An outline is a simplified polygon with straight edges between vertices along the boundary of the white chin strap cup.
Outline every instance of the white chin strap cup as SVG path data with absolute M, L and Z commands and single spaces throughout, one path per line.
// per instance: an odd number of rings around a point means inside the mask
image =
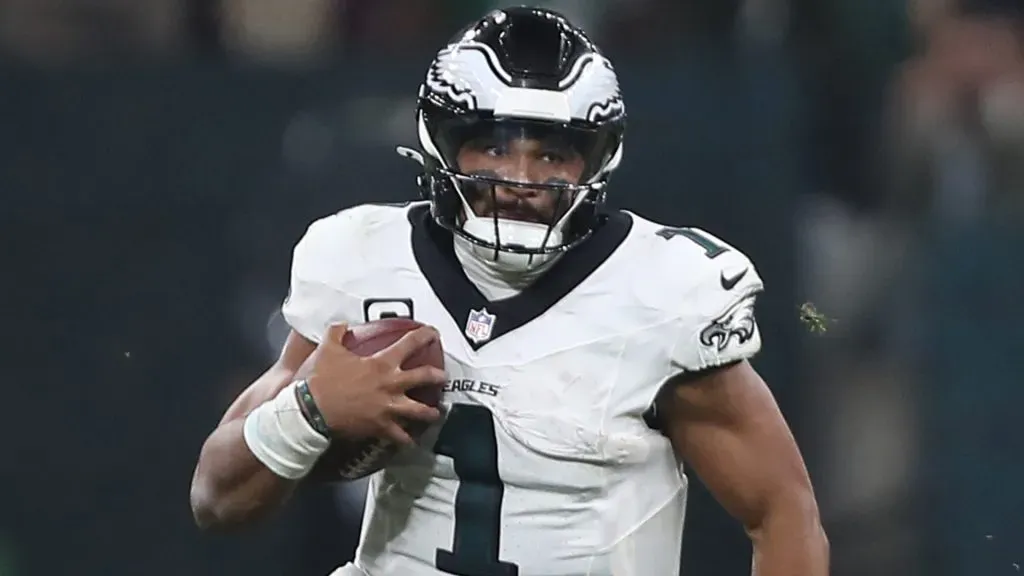
M 519 221 L 499 218 L 496 226 L 493 218 L 470 215 L 463 224 L 463 231 L 472 236 L 497 245 L 508 246 L 515 246 L 531 249 L 539 249 L 546 246 L 559 246 L 562 242 L 562 233 L 557 228 L 548 232 L 548 225 L 530 222 Z M 472 248 L 474 255 L 500 269 L 512 272 L 529 270 L 542 265 L 555 257 L 556 253 L 542 254 L 519 254 L 472 244 Z

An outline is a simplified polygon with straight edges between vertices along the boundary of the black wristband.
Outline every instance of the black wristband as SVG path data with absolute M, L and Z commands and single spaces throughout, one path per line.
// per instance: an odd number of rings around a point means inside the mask
M 317 406 L 309 388 L 307 380 L 303 379 L 295 382 L 295 393 L 302 413 L 305 419 L 315 431 L 327 438 L 331 438 L 331 432 L 322 413 Z

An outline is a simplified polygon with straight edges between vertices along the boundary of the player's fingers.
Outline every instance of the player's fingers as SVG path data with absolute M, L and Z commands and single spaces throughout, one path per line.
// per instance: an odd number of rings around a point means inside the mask
M 385 426 L 383 431 L 385 436 L 396 443 L 402 446 L 406 446 L 414 444 L 415 442 L 411 436 L 396 422 L 388 422 Z
M 432 366 L 422 366 L 401 371 L 394 380 L 400 390 L 406 390 L 423 385 L 432 385 L 443 386 L 447 381 L 447 377 L 445 371 Z
M 436 342 L 439 336 L 437 332 L 433 327 L 423 326 L 405 334 L 397 341 L 390 346 L 378 353 L 377 356 L 387 361 L 396 367 L 401 365 L 405 360 L 417 351 L 428 345 Z
M 330 325 L 327 330 L 324 340 L 336 344 L 342 344 L 344 337 L 348 331 L 348 323 L 344 322 L 339 322 Z
M 440 416 L 440 411 L 436 408 L 421 403 L 404 395 L 402 395 L 394 400 L 391 406 L 391 410 L 394 415 L 410 420 L 420 421 L 429 423 L 437 420 Z

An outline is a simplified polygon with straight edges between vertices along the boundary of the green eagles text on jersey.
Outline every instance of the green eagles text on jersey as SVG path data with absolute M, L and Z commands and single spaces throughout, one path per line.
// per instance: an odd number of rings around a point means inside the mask
M 427 203 L 402 206 L 364 205 L 315 221 L 295 248 L 289 296 L 282 310 L 291 327 L 318 343 L 329 325 L 341 321 L 355 324 L 388 314 L 409 315 L 440 330 L 450 380 L 444 396 L 445 417 L 414 448 L 406 450 L 371 480 L 356 563 L 368 576 L 670 576 L 678 574 L 687 482 L 668 440 L 648 425 L 644 417 L 667 378 L 752 357 L 762 345 L 752 310 L 763 283 L 748 258 L 705 232 L 688 228 L 668 228 L 627 212 L 613 212 L 588 241 L 575 248 L 518 296 L 488 302 L 466 276 L 452 250 L 452 235 L 433 224 Z

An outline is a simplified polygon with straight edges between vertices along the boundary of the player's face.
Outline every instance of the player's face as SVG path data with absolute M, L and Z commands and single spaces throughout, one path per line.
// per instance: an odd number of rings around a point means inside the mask
M 585 169 L 585 161 L 579 152 L 567 141 L 553 134 L 542 137 L 535 137 L 512 131 L 505 133 L 495 132 L 469 140 L 460 149 L 457 157 L 458 169 L 465 174 L 522 182 L 524 186 L 505 185 L 466 187 L 467 201 L 478 216 L 497 216 L 501 218 L 551 224 L 570 207 L 572 200 L 570 194 L 554 190 L 530 188 L 528 184 L 579 184 Z

